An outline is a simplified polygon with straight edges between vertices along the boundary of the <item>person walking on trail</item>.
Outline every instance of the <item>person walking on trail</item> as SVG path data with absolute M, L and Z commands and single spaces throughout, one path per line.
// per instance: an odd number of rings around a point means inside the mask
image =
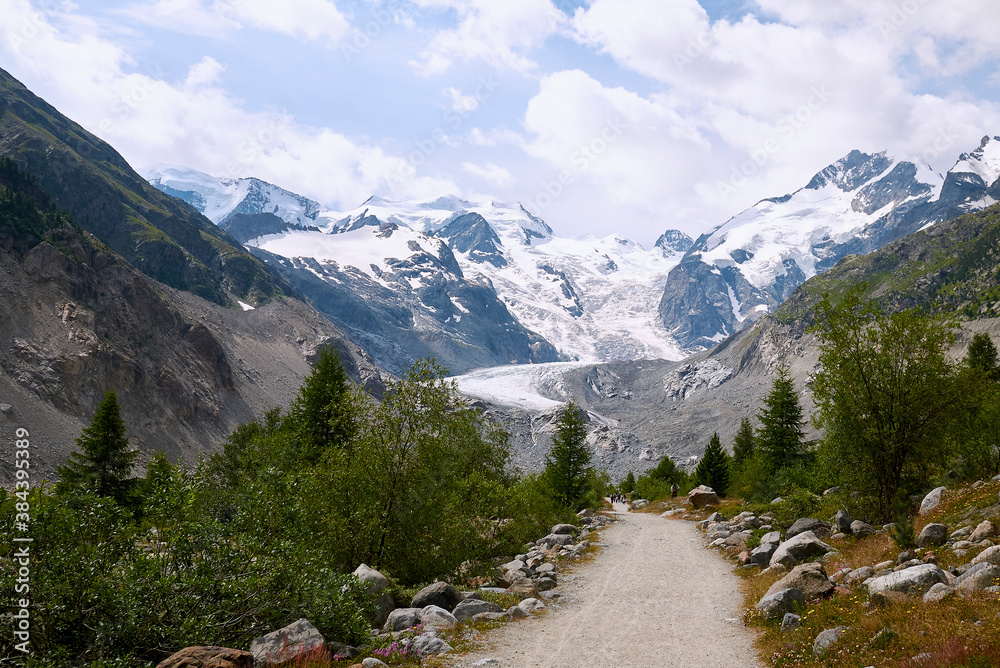
M 671 486 L 671 496 L 672 498 L 676 498 L 678 493 L 678 485 L 674 482 Z

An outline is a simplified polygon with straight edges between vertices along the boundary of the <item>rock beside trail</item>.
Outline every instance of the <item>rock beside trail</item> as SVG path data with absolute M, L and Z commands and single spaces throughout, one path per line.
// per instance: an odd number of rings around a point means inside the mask
M 805 596 L 801 590 L 789 588 L 761 598 L 755 606 L 755 609 L 766 619 L 773 620 L 782 619 L 786 613 L 794 611 L 805 604 Z
M 411 602 L 411 607 L 418 608 L 424 608 L 428 606 L 437 606 L 444 609 L 449 612 L 455 608 L 462 599 L 457 589 L 448 583 L 442 582 L 435 582 L 419 591 L 413 598 Z
M 779 563 L 789 568 L 812 557 L 821 556 L 832 551 L 832 547 L 822 541 L 811 531 L 805 531 L 780 544 L 772 556 L 769 565 L 774 566 Z
M 452 612 L 455 618 L 462 622 L 467 622 L 472 620 L 475 615 L 483 613 L 503 613 L 503 608 L 492 602 L 475 599 L 468 599 L 458 604 Z
M 688 493 L 688 499 L 692 507 L 696 509 L 704 508 L 709 505 L 719 505 L 719 498 L 715 491 L 710 487 L 703 485 L 699 485 Z
M 421 610 L 418 608 L 397 608 L 390 613 L 383 627 L 383 632 L 391 632 L 402 631 L 420 624 L 420 614 Z
M 845 626 L 839 626 L 834 628 L 825 630 L 820 633 L 814 641 L 813 650 L 814 655 L 819 656 L 823 656 L 833 644 L 835 644 L 850 628 Z
M 850 526 L 850 533 L 859 538 L 870 536 L 875 534 L 876 530 L 872 525 L 860 520 L 854 520 Z
M 851 527 L 853 520 L 850 515 L 846 510 L 840 509 L 835 513 L 834 523 L 838 531 L 845 534 L 849 534 L 853 532 Z
M 815 534 L 828 533 L 831 528 L 830 524 L 814 518 L 798 518 L 786 532 L 786 540 L 806 532 L 811 532 Z
M 995 565 L 1000 566 L 1000 546 L 993 546 L 985 549 L 980 554 L 973 558 L 971 562 L 973 564 L 988 563 Z
M 956 592 L 960 597 L 967 598 L 975 593 L 1000 584 L 1000 567 L 990 564 L 985 564 L 981 568 L 967 577 L 964 576 L 957 581 Z
M 428 605 L 420 610 L 419 616 L 420 622 L 425 628 L 432 629 L 443 629 L 450 628 L 457 625 L 459 621 L 451 612 L 437 605 Z
M 923 564 L 874 578 L 868 582 L 868 589 L 870 594 L 884 594 L 888 592 L 895 592 L 913 596 L 926 594 L 935 583 L 948 584 L 949 580 L 944 571 L 934 564 Z
M 791 572 L 773 584 L 766 593 L 765 596 L 773 595 L 782 590 L 793 588 L 800 590 L 807 600 L 819 597 L 831 596 L 836 586 L 828 577 L 822 564 L 813 562 L 799 565 L 793 568 Z
M 919 512 L 920 515 L 926 514 L 938 506 L 942 500 L 942 494 L 947 488 L 942 486 L 934 489 L 925 496 L 920 505 Z
M 414 638 L 411 644 L 411 648 L 421 656 L 428 656 L 442 654 L 453 649 L 448 643 L 433 633 L 425 633 Z
M 918 547 L 935 547 L 943 545 L 947 539 L 948 533 L 946 525 L 938 523 L 930 523 L 925 526 L 916 539 L 916 543 Z
M 254 668 L 254 659 L 252 653 L 241 650 L 214 646 L 196 646 L 183 649 L 157 664 L 156 668 Z
M 361 564 L 353 573 L 360 581 L 368 593 L 376 597 L 375 604 L 375 614 L 373 618 L 368 620 L 375 628 L 381 627 L 387 619 L 390 612 L 396 607 L 393 595 L 386 590 L 389 585 L 388 579 L 380 572 L 369 567 L 365 564 Z
M 253 656 L 255 666 L 265 666 L 284 663 L 292 661 L 311 652 L 325 647 L 325 640 L 320 632 L 306 618 L 302 618 L 283 628 L 253 640 L 250 647 L 250 652 Z
M 564 534 L 573 535 L 578 534 L 580 530 L 575 526 L 571 524 L 557 524 L 552 527 L 549 534 Z

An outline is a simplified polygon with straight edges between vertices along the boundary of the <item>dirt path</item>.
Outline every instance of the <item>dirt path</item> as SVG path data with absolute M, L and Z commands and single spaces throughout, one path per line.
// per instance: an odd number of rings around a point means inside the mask
M 489 657 L 498 661 L 479 663 L 500 668 L 603 668 L 658 668 L 677 666 L 753 668 L 759 666 L 752 648 L 752 636 L 739 620 L 738 579 L 725 561 L 703 547 L 703 540 L 691 523 L 664 519 L 656 515 L 627 513 L 618 505 L 620 521 L 601 533 L 604 548 L 593 563 L 577 568 L 574 574 L 563 578 L 557 590 L 561 595 L 557 606 L 552 606 L 546 614 L 506 625 L 503 629 L 490 632 L 484 650 L 452 660 L 448 665 L 463 668 Z

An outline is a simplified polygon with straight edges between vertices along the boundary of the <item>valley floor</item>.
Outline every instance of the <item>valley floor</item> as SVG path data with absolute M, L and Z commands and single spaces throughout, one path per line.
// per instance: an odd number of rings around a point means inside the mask
M 562 580 L 560 603 L 545 614 L 491 632 L 487 646 L 475 653 L 449 660 L 449 667 L 465 668 L 490 657 L 498 662 L 480 663 L 505 668 L 551 668 L 604 667 L 657 668 L 686 665 L 704 668 L 759 667 L 753 646 L 753 635 L 738 618 L 742 609 L 739 582 L 730 565 L 715 553 L 705 549 L 703 540 L 692 523 L 665 519 L 654 514 L 627 513 L 624 504 L 615 505 L 621 521 L 601 533 L 604 548 L 592 563 L 584 565 Z

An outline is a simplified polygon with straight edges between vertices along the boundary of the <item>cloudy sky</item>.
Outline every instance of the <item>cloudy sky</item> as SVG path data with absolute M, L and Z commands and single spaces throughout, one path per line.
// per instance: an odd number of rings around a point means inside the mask
M 353 209 L 374 193 L 392 199 L 433 198 L 444 194 L 522 202 L 564 235 L 623 233 L 648 246 L 664 229 L 677 228 L 693 234 L 712 228 L 763 197 L 783 194 L 804 185 L 813 173 L 855 148 L 922 161 L 943 172 L 986 134 L 1000 136 L 1000 14 L 993 0 L 266 0 L 0 0 L 0 65 L 49 102 L 116 147 L 137 169 L 157 162 L 190 166 L 218 176 L 257 176 L 341 210 Z

